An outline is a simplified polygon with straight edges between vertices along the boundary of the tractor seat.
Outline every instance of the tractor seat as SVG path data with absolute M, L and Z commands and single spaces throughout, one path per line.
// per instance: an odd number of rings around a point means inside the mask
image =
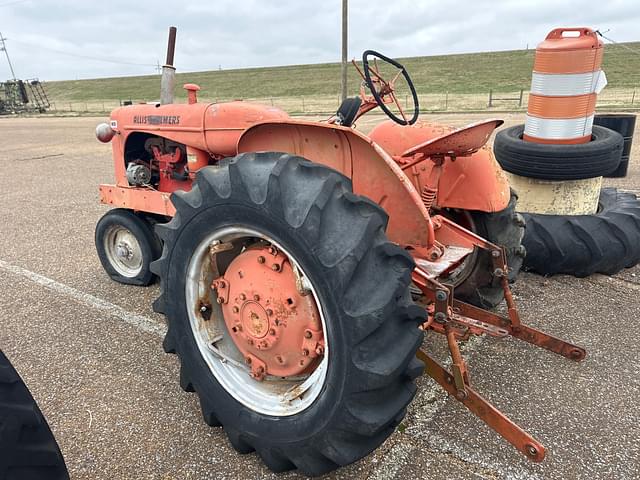
M 362 102 L 361 101 L 360 97 L 354 97 L 350 98 L 346 98 L 341 104 L 336 113 L 336 119 L 335 123 L 343 126 L 348 127 L 352 126 Z

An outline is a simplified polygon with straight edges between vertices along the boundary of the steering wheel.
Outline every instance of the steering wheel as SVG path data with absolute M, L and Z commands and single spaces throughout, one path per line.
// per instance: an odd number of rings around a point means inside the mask
M 366 50 L 363 54 L 362 58 L 364 74 L 364 81 L 371 92 L 375 100 L 380 107 L 392 120 L 401 125 L 411 125 L 415 123 L 419 114 L 419 106 L 417 94 L 413 83 L 405 67 L 398 62 L 375 51 L 371 50 Z M 407 83 L 411 92 L 413 104 L 413 115 L 408 118 L 394 92 L 395 88 L 395 82 L 401 74 Z M 385 80 L 381 75 L 377 65 L 377 58 L 392 65 L 400 71 L 389 81 Z M 386 104 L 395 103 L 401 116 L 401 118 L 392 112 Z M 369 63 L 369 57 L 373 57 L 373 68 Z M 390 97 L 391 101 L 384 101 L 387 95 Z M 375 87 L 379 84 L 379 88 Z

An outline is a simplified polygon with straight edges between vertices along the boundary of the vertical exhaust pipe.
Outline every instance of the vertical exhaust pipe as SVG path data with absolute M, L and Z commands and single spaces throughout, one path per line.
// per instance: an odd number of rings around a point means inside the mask
M 169 104 L 174 103 L 175 75 L 174 59 L 176 35 L 177 29 L 172 25 L 169 30 L 169 36 L 168 41 L 166 61 L 162 68 L 161 84 L 160 91 L 160 104 Z

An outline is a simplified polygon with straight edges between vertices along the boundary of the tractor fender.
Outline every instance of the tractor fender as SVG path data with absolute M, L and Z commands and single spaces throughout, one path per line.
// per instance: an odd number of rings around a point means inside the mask
M 429 214 L 413 184 L 388 154 L 366 136 L 348 127 L 295 120 L 287 120 L 261 123 L 250 127 L 238 138 L 237 153 L 265 151 L 281 152 L 300 156 L 310 161 L 325 165 L 341 173 L 351 179 L 354 193 L 364 196 L 381 206 L 389 216 L 387 234 L 391 240 L 403 246 L 422 247 L 430 246 L 429 239 L 433 239 L 433 229 Z
M 450 208 L 488 212 L 497 212 L 506 208 L 510 198 L 510 191 L 508 179 L 495 158 L 490 147 L 486 146 L 469 156 L 457 158 L 453 161 L 447 160 L 443 165 L 435 205 L 440 208 Z M 403 152 L 414 146 L 452 131 L 454 127 L 445 126 L 433 123 L 419 122 L 411 126 L 402 126 L 390 121 L 381 122 L 368 136 L 393 158 L 399 158 Z M 434 164 L 427 160 L 406 171 L 417 190 L 421 191 L 427 185 Z

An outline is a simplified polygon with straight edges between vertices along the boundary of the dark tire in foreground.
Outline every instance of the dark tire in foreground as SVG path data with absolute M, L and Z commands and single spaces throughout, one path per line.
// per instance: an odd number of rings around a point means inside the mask
M 524 141 L 523 137 L 524 125 L 518 125 L 498 131 L 494 143 L 494 151 L 496 159 L 505 171 L 525 177 L 549 180 L 575 180 L 591 178 L 606 175 L 614 171 L 619 165 L 622 153 L 624 140 L 620 134 L 607 128 L 594 125 L 592 131 L 592 141 L 582 144 L 541 144 Z
M 256 451 L 270 469 L 278 472 L 296 468 L 306 475 L 319 475 L 367 456 L 390 435 L 402 419 L 416 391 L 414 380 L 422 371 L 423 364 L 414 357 L 424 335 L 418 327 L 424 320 L 425 312 L 411 301 L 409 290 L 413 260 L 404 250 L 386 239 L 387 216 L 378 205 L 353 193 L 350 180 L 329 168 L 283 153 L 248 153 L 200 170 L 190 193 L 176 192 L 171 196 L 177 212 L 171 222 L 156 227 L 164 243 L 163 256 L 151 266 L 161 279 L 161 294 L 154 306 L 169 321 L 164 350 L 178 355 L 181 364 L 180 385 L 187 391 L 195 391 L 199 397 L 205 421 L 210 425 L 222 425 L 233 447 L 242 454 Z M 301 271 L 301 283 L 308 282 L 323 319 L 326 349 L 319 367 L 307 376 L 311 380 L 322 366 L 324 377 L 317 377 L 304 395 L 290 405 L 274 390 L 277 381 L 298 381 L 292 378 L 255 380 L 244 372 L 234 335 L 220 321 L 222 311 L 211 288 L 210 268 L 222 275 L 231 260 L 220 255 L 212 262 L 209 252 L 214 245 L 233 245 L 226 253 L 236 259 L 255 248 L 248 232 L 253 232 L 257 243 L 285 251 Z M 214 339 L 202 336 L 200 326 L 221 325 Z M 287 392 L 298 391 L 296 384 Z M 237 246 L 238 238 L 247 244 Z
M 162 247 L 159 239 L 154 232 L 151 217 L 148 218 L 126 209 L 114 209 L 107 212 L 98 222 L 95 232 L 95 244 L 99 258 L 104 269 L 113 280 L 119 283 L 142 286 L 147 286 L 154 282 L 156 278 L 150 269 L 151 262 L 159 258 Z
M 514 282 L 522 266 L 525 255 L 525 249 L 522 244 L 525 228 L 525 221 L 521 215 L 515 211 L 517 200 L 517 194 L 512 190 L 508 206 L 501 211 L 491 213 L 475 211 L 462 211 L 452 212 L 449 216 L 466 228 L 493 243 L 505 247 L 509 269 L 509 282 Z M 462 301 L 485 308 L 493 308 L 501 302 L 504 297 L 500 279 L 493 275 L 492 261 L 489 252 L 477 248 L 469 259 L 467 264 L 462 265 L 449 280 L 459 285 L 455 287 L 455 296 Z M 458 279 L 452 278 L 458 275 Z
M 598 213 L 591 215 L 571 215 L 565 216 L 522 213 L 527 223 L 524 244 L 527 250 L 524 268 L 544 275 L 567 274 L 582 277 L 597 273 L 610 275 L 640 263 L 640 202 L 634 194 L 619 192 L 613 188 L 606 188 L 601 190 Z
M 50 429 L 41 412 L 26 386 L 3 352 L 0 350 L 0 479 L 41 480 L 60 480 L 69 478 L 63 457 Z

